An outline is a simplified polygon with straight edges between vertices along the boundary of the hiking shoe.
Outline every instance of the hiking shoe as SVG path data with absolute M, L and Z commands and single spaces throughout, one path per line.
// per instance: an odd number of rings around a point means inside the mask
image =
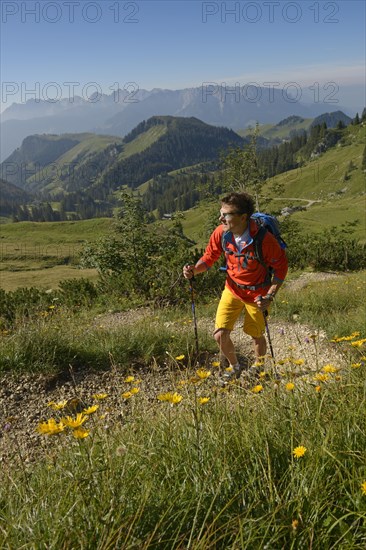
M 244 368 L 241 364 L 232 367 L 228 367 L 223 374 L 222 377 L 224 381 L 229 381 L 237 379 L 239 379 L 242 372 L 243 372 Z

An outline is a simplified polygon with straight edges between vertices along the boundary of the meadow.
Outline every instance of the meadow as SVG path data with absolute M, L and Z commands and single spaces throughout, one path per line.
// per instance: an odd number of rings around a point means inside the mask
M 35 287 L 54 289 L 58 287 L 59 282 L 66 279 L 87 277 L 95 280 L 97 276 L 96 270 L 79 270 L 79 254 L 86 241 L 94 241 L 103 235 L 107 234 L 113 224 L 113 220 L 108 218 L 99 218 L 81 221 L 55 222 L 46 222 L 42 223 L 32 222 L 9 223 L 0 225 L 0 253 L 1 257 L 0 280 L 0 287 L 7 291 L 12 291 L 20 287 Z
M 47 307 L 27 319 L 19 317 L 11 330 L 3 331 L 3 376 L 19 376 L 32 368 L 35 377 L 58 374 L 60 383 L 52 392 L 41 392 L 28 413 L 25 398 L 16 405 L 25 410 L 5 419 L 2 428 L 2 484 L 0 490 L 0 547 L 8 549 L 95 549 L 200 549 L 305 548 L 362 549 L 366 543 L 366 369 L 363 292 L 366 273 L 344 274 L 299 285 L 300 279 L 293 273 L 269 320 L 276 360 L 265 357 L 258 380 L 221 383 L 224 366 L 209 335 L 215 303 L 197 294 L 200 357 L 194 356 L 195 342 L 189 299 L 185 307 L 138 311 L 128 321 L 98 305 L 72 310 L 64 306 Z M 85 387 L 77 371 L 100 373 L 93 386 Z M 75 374 L 74 384 L 63 386 L 60 374 L 67 371 L 71 364 Z M 238 344 L 248 354 L 247 340 L 239 339 Z

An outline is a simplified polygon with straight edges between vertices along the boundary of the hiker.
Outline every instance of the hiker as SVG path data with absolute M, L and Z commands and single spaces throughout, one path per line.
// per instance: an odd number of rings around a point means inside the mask
M 195 265 L 184 265 L 183 270 L 184 277 L 189 279 L 208 270 L 219 258 L 224 251 L 226 258 L 226 283 L 217 309 L 214 336 L 220 349 L 232 368 L 230 376 L 238 378 L 245 367 L 240 364 L 231 337 L 231 332 L 243 309 L 245 313 L 243 331 L 252 337 L 256 363 L 260 363 L 266 353 L 265 324 L 265 315 L 287 274 L 288 264 L 285 252 L 274 235 L 266 229 L 261 230 L 261 243 L 259 243 L 259 235 L 260 227 L 254 219 L 250 219 L 254 212 L 254 202 L 250 194 L 233 192 L 222 198 L 219 220 L 221 224 L 212 233 L 204 254 Z M 256 259 L 260 247 L 261 258 Z M 256 235 L 258 242 L 256 246 Z

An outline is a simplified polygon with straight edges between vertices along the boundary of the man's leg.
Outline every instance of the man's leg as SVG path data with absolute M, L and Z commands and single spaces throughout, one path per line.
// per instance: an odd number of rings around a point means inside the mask
M 255 356 L 256 362 L 259 362 L 264 359 L 262 359 L 266 354 L 266 349 L 267 349 L 265 336 L 263 335 L 259 337 L 253 337 L 254 352 Z
M 217 329 L 214 333 L 214 337 L 219 346 L 220 350 L 229 362 L 231 366 L 237 365 L 238 362 L 237 357 L 235 350 L 234 345 L 230 337 L 231 331 L 226 329 Z
M 238 318 L 244 307 L 244 303 L 233 295 L 227 288 L 224 288 L 218 307 L 216 315 L 215 328 L 214 337 L 219 346 L 220 350 L 228 360 L 231 366 L 235 366 L 238 362 L 237 357 L 233 343 L 231 339 L 231 333 Z
M 266 354 L 267 344 L 266 346 L 265 329 L 265 324 L 264 317 L 262 311 L 258 308 L 256 304 L 249 303 L 245 303 L 245 308 L 246 310 L 245 315 L 244 326 L 243 328 L 245 333 L 251 336 L 253 341 L 254 353 L 256 362 L 260 362 Z

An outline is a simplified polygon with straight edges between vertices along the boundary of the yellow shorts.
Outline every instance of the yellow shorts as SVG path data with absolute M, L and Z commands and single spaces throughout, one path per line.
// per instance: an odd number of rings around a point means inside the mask
M 263 313 L 255 304 L 242 301 L 236 297 L 225 287 L 222 294 L 217 310 L 215 324 L 215 330 L 222 329 L 233 330 L 234 326 L 242 311 L 244 310 L 244 322 L 243 329 L 245 333 L 255 338 L 257 338 L 263 335 L 265 331 L 265 323 Z

